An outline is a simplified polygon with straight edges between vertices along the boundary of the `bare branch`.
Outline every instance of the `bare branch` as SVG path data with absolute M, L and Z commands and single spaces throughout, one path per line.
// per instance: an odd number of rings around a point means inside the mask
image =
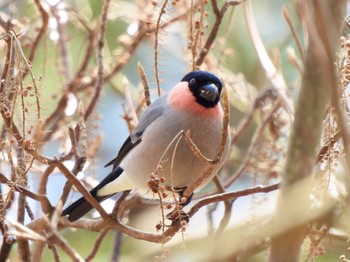
M 106 27 L 108 10 L 109 8 L 110 0 L 105 0 L 103 5 L 102 14 L 100 22 L 100 27 L 99 34 L 97 42 L 97 60 L 98 72 L 97 81 L 95 87 L 95 92 L 93 97 L 85 112 L 84 118 L 85 122 L 89 117 L 94 109 L 101 92 L 104 79 L 104 72 L 103 55 L 104 39 Z
M 197 68 L 201 66 L 211 47 L 215 40 L 217 35 L 223 18 L 228 8 L 231 6 L 239 5 L 242 1 L 238 0 L 229 0 L 225 2 L 220 11 L 219 13 L 219 11 L 216 0 L 211 0 L 213 8 L 216 18 L 215 22 L 203 47 L 195 63 Z
M 140 77 L 143 84 L 144 90 L 144 94 L 146 102 L 146 105 L 147 107 L 151 105 L 150 95 L 149 84 L 148 80 L 143 67 L 139 61 L 138 64 L 138 72 Z
M 324 1 L 308 1 L 307 6 L 309 15 L 301 18 L 306 20 L 308 28 L 309 41 L 305 57 L 305 67 L 301 85 L 293 127 L 288 149 L 287 158 L 278 206 L 278 211 L 275 218 L 277 222 L 285 213 L 289 208 L 286 204 L 288 200 L 290 190 L 289 188 L 297 182 L 312 175 L 312 171 L 315 163 L 315 156 L 320 140 L 322 127 L 322 123 L 331 92 L 330 87 L 336 88 L 335 76 L 334 63 L 335 45 L 338 41 L 340 34 L 341 23 L 337 22 L 339 18 L 339 13 L 343 11 L 345 6 L 345 1 L 338 1 L 334 2 Z M 301 245 L 305 237 L 307 230 L 307 223 L 302 223 L 287 229 L 280 235 L 273 237 L 271 244 L 270 261 L 299 261 Z M 302 202 L 309 203 L 311 188 L 309 184 L 309 187 L 298 194 L 298 201 Z M 326 23 L 328 27 L 327 33 L 323 34 Z M 333 21 L 328 24 L 324 21 Z
M 103 240 L 106 236 L 109 231 L 109 229 L 104 229 L 106 230 L 103 230 L 96 241 L 94 245 L 94 247 L 90 254 L 89 254 L 85 260 L 86 261 L 92 261 L 96 255 L 99 248 Z
M 284 79 L 281 73 L 277 70 L 269 57 L 258 32 L 253 14 L 252 12 L 251 1 L 245 1 L 243 5 L 245 13 L 247 23 L 250 35 L 261 64 L 265 72 L 267 78 L 270 82 L 273 87 L 281 98 L 283 103 L 283 106 L 292 118 L 294 113 L 293 105 L 290 98 L 285 94 L 287 87 L 285 83 Z

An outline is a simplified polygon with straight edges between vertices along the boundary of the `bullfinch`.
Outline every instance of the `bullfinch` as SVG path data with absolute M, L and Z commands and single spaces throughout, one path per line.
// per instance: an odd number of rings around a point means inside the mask
M 150 176 L 155 173 L 162 179 L 166 189 L 176 189 L 180 192 L 193 183 L 206 171 L 208 164 L 198 158 L 193 152 L 184 138 L 178 136 L 181 131 L 190 131 L 190 137 L 203 155 L 210 159 L 215 157 L 220 149 L 222 133 L 223 128 L 223 110 L 220 101 L 222 82 L 216 75 L 206 71 L 192 71 L 183 77 L 181 81 L 168 93 L 161 96 L 150 105 L 142 114 L 138 125 L 126 140 L 115 158 L 105 166 L 114 165 L 111 173 L 106 177 L 94 188 L 89 192 L 100 202 L 122 191 L 136 189 L 141 195 L 150 193 L 149 183 Z M 63 212 L 63 216 L 68 215 L 68 221 L 75 221 L 94 208 L 82 197 L 68 207 Z M 229 150 L 230 142 L 230 132 L 228 132 L 226 144 L 221 160 L 212 171 L 210 178 L 203 182 L 198 188 L 202 187 L 210 181 L 220 168 L 225 160 Z

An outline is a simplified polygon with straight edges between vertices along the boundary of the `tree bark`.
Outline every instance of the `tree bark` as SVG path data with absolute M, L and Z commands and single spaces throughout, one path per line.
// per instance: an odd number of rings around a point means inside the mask
M 283 223 L 286 218 L 286 213 L 290 213 L 291 201 L 297 201 L 302 204 L 310 202 L 309 198 L 311 183 L 308 189 L 302 190 L 296 194 L 291 195 L 291 187 L 303 179 L 311 176 L 315 161 L 316 150 L 319 146 L 322 128 L 322 124 L 326 109 L 330 101 L 331 93 L 331 88 L 336 88 L 334 60 L 336 48 L 338 44 L 345 10 L 345 1 L 314 0 L 304 1 L 302 0 L 298 2 L 303 21 L 307 28 L 308 44 L 306 51 L 304 69 L 299 96 L 296 107 L 295 118 L 293 125 L 292 132 L 287 155 L 287 159 L 283 177 L 277 213 L 273 221 L 277 225 Z M 300 250 L 307 231 L 307 221 L 303 221 L 297 225 L 292 227 L 277 235 L 272 237 L 269 260 L 271 262 L 276 262 L 280 261 L 289 262 L 299 261 L 300 257 Z

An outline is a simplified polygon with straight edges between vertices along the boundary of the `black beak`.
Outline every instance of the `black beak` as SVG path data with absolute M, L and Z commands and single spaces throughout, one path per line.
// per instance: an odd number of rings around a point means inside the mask
M 210 101 L 212 102 L 216 100 L 219 94 L 218 88 L 213 84 L 209 84 L 201 86 L 199 96 L 208 101 Z

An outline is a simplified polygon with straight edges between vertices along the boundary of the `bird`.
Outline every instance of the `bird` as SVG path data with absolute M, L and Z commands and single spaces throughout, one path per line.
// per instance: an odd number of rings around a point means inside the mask
M 166 189 L 177 189 L 180 195 L 187 187 L 193 183 L 206 171 L 208 164 L 198 158 L 183 137 L 178 134 L 188 131 L 193 142 L 204 156 L 210 159 L 216 157 L 221 147 L 222 133 L 223 128 L 228 128 L 228 134 L 222 156 L 219 162 L 211 171 L 210 177 L 204 181 L 196 188 L 195 192 L 206 185 L 216 174 L 223 164 L 228 154 L 231 139 L 228 125 L 224 127 L 224 112 L 220 102 L 223 85 L 221 80 L 214 74 L 208 71 L 196 70 L 188 73 L 167 93 L 160 96 L 140 115 L 139 123 L 122 145 L 116 157 L 104 167 L 112 166 L 112 170 L 90 193 L 97 201 L 101 202 L 119 192 L 136 189 L 142 197 L 150 194 L 149 179 L 156 174 L 160 177 Z M 68 216 L 68 220 L 72 222 L 77 220 L 93 209 L 92 205 L 83 197 L 82 197 L 63 210 L 62 216 Z

